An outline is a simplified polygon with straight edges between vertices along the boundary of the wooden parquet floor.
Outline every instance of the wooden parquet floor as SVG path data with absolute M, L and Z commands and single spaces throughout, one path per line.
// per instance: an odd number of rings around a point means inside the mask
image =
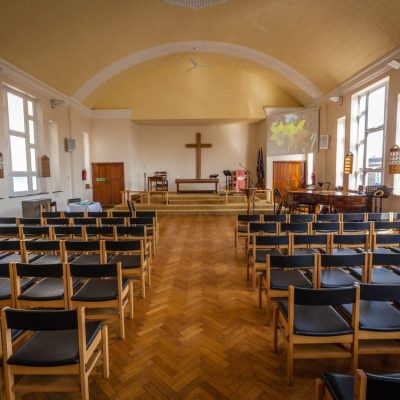
M 278 400 L 299 399 L 312 399 L 314 380 L 324 370 L 333 370 L 344 373 L 348 373 L 349 361 L 331 361 L 299 360 L 295 362 L 295 379 L 292 389 L 285 384 L 285 354 L 282 350 L 275 355 L 271 350 L 272 329 L 266 327 L 264 311 L 258 308 L 257 294 L 249 290 L 245 277 L 243 246 L 234 249 L 233 242 L 234 216 L 166 216 L 160 218 L 161 232 L 158 253 L 154 261 L 152 289 L 148 290 L 146 299 L 135 298 L 135 318 L 126 322 L 127 337 L 123 342 L 118 338 L 117 329 L 112 329 L 110 340 L 110 352 L 111 374 L 109 380 L 104 380 L 98 371 L 90 377 L 90 399 L 95 400 L 169 399 L 274 399 Z M 374 361 L 368 360 L 361 362 L 361 366 L 372 371 L 394 371 L 398 365 L 398 357 L 372 357 Z M 79 398 L 78 394 L 30 394 L 23 397 L 24 400 L 67 400 Z

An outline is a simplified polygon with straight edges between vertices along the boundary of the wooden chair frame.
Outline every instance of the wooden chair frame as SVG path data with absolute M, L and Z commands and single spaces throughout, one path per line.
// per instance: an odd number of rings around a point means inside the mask
M 2 310 L 1 315 L 2 338 L 4 355 L 4 366 L 6 393 L 7 400 L 15 400 L 15 393 L 44 392 L 53 392 L 58 391 L 67 392 L 80 391 L 83 400 L 89 400 L 89 387 L 88 378 L 101 356 L 103 361 L 103 377 L 108 380 L 109 374 L 108 328 L 105 323 L 88 348 L 86 345 L 85 312 L 84 308 L 77 308 L 78 330 L 79 364 L 50 367 L 45 367 L 14 365 L 10 365 L 6 362 L 12 355 L 14 350 L 11 338 L 11 329 L 8 328 L 6 317 L 7 308 Z M 73 375 L 79 378 L 79 382 L 73 382 L 64 380 L 50 379 L 50 377 L 69 375 Z M 15 375 L 21 375 L 32 376 L 31 379 L 22 378 L 19 382 L 15 382 Z M 41 379 L 39 375 L 45 375 L 45 379 Z
M 295 359 L 322 358 L 351 358 L 353 369 L 356 368 L 358 357 L 358 343 L 356 339 L 359 322 L 359 302 L 360 290 L 358 286 L 355 287 L 356 293 L 356 298 L 353 307 L 353 318 L 351 323 L 354 333 L 337 336 L 310 336 L 298 335 L 294 333 L 294 286 L 289 286 L 288 297 L 288 319 L 283 315 L 276 303 L 273 312 L 273 351 L 277 353 L 278 345 L 278 329 L 284 335 L 287 346 L 287 382 L 291 387 L 293 378 L 293 365 Z M 328 344 L 342 345 L 342 349 L 337 348 L 331 349 L 323 348 Z M 307 348 L 302 351 L 296 349 L 303 345 Z M 309 345 L 313 345 L 311 349 Z
M 262 222 L 262 216 L 259 214 L 252 215 L 248 216 L 247 214 L 238 214 L 236 217 L 236 222 L 234 234 L 234 244 L 236 248 L 238 245 L 238 240 L 241 239 L 247 239 L 247 231 L 248 231 L 247 227 L 250 222 Z

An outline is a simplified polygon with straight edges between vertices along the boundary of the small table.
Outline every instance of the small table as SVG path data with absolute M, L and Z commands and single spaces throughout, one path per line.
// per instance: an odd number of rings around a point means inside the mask
M 166 177 L 164 176 L 160 176 L 154 175 L 156 176 L 149 176 L 148 178 L 147 187 L 148 191 L 153 192 L 155 187 L 155 191 L 159 190 L 162 191 L 167 191 L 168 189 L 168 182 Z
M 206 178 L 202 179 L 202 178 L 198 179 L 194 178 L 195 179 L 186 179 L 188 178 L 182 179 L 179 178 L 175 180 L 175 181 L 177 188 L 177 193 L 218 193 L 218 187 L 219 179 L 213 178 L 208 179 Z M 215 189 L 213 190 L 199 190 L 195 189 L 187 190 L 181 190 L 180 188 L 180 184 L 215 184 Z
M 98 202 L 82 202 L 80 203 L 72 203 L 68 204 L 66 211 L 69 212 L 102 212 L 102 208 L 100 203 Z

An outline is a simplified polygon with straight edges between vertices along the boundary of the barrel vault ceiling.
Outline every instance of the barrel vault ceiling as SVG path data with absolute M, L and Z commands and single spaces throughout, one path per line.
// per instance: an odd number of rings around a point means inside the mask
M 216 5 L 195 10 L 165 3 L 159 0 L 71 0 L 65 1 L 43 0 L 0 0 L 0 58 L 10 63 L 65 94 L 75 98 L 91 109 L 132 109 L 132 119 L 140 121 L 207 119 L 258 119 L 264 116 L 263 106 L 288 107 L 307 105 L 320 96 L 327 93 L 365 68 L 400 46 L 400 0 L 229 0 Z

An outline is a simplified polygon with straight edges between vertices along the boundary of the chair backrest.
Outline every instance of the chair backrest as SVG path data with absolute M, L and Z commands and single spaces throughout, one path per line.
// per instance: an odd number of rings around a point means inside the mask
M 21 250 L 20 243 L 22 242 L 18 240 L 0 240 L 0 254 L 3 253 L 19 253 Z
M 67 268 L 71 277 L 84 278 L 103 278 L 116 277 L 118 274 L 118 267 L 121 268 L 120 262 L 115 264 L 95 264 L 87 265 L 73 264 L 69 264 Z
M 126 218 L 131 217 L 135 214 L 130 211 L 112 211 L 111 214 L 112 217 L 115 218 Z
M 74 203 L 79 203 L 81 202 L 81 198 L 71 198 L 67 200 L 67 204 Z
M 310 223 L 304 222 L 302 223 L 280 223 L 280 232 L 283 233 L 309 233 L 310 229 Z
M 374 301 L 393 302 L 400 302 L 400 285 L 380 284 L 379 285 L 373 284 L 360 283 L 360 300 Z
M 306 247 L 323 246 L 328 247 L 330 243 L 330 239 L 329 235 L 325 234 L 305 234 L 303 235 L 289 234 L 290 239 L 293 247 Z
M 369 222 L 343 222 L 342 225 L 342 232 L 370 232 L 371 227 L 371 223 Z
M 136 217 L 141 218 L 145 218 L 149 217 L 156 218 L 157 221 L 157 211 L 136 211 Z
M 289 220 L 290 223 L 298 223 L 313 222 L 314 218 L 314 214 L 291 214 Z
M 58 211 L 44 211 L 41 213 L 41 217 L 44 218 L 61 218 L 63 217 L 62 212 Z
M 99 254 L 102 250 L 101 241 L 97 240 L 89 241 L 65 240 L 67 241 L 63 241 L 63 245 L 66 252 L 75 253 L 94 253 Z
M 380 213 L 375 213 L 369 212 L 371 213 L 367 213 L 367 221 L 373 222 L 382 221 L 390 221 L 391 217 L 391 213 L 390 212 Z
M 372 243 L 372 251 L 376 251 L 374 250 L 379 247 L 384 247 L 389 245 L 393 245 L 400 246 L 400 234 L 373 234 Z
M 102 226 L 107 225 L 113 225 L 111 226 L 118 225 L 125 225 L 125 218 L 107 217 L 103 217 L 101 218 L 100 219 L 100 223 Z
M 346 267 L 367 266 L 367 253 L 356 253 L 354 254 L 345 254 L 347 255 L 339 254 L 319 254 L 319 264 L 323 267 Z
M 88 211 L 87 214 L 88 217 L 93 218 L 93 217 L 96 218 L 108 217 L 108 212 L 106 211 Z
M 45 220 L 45 224 L 48 225 L 63 225 L 65 226 L 70 225 L 70 219 L 68 218 L 46 218 Z
M 93 217 L 76 217 L 72 219 L 74 225 L 79 226 L 84 226 L 91 225 L 96 226 L 97 224 L 97 218 Z
M 39 240 L 35 241 L 27 240 L 22 240 L 21 243 L 25 251 L 40 253 L 55 253 L 60 254 L 61 252 L 61 248 L 60 244 L 61 242 L 57 240 Z
M 366 221 L 366 214 L 364 213 L 342 213 L 342 222 L 362 222 Z
M 356 301 L 356 292 L 360 289 L 355 287 L 347 288 L 338 288 L 320 289 L 302 288 L 290 286 L 289 293 L 292 289 L 294 297 L 294 305 L 315 306 L 332 306 L 346 304 L 354 304 Z
M 54 226 L 53 229 L 54 234 L 55 238 L 59 237 L 64 238 L 68 238 L 72 239 L 74 237 L 83 237 L 83 231 L 81 226 Z
M 286 222 L 287 220 L 287 215 L 285 214 L 264 214 L 263 217 L 264 222 Z
M 391 265 L 396 266 L 400 266 L 400 253 L 371 253 L 370 258 L 370 262 L 371 266 L 389 266 Z
M 58 278 L 62 278 L 64 273 L 64 266 L 62 263 L 52 264 L 39 264 L 37 265 L 35 264 L 17 263 L 14 264 L 15 272 L 17 277 L 31 277 L 42 278 L 47 277 Z
M 141 226 L 116 226 L 116 233 L 118 237 L 124 236 L 125 237 L 146 237 L 147 235 L 147 226 L 143 225 Z
M 19 218 L 19 225 L 39 225 L 39 226 L 43 224 L 43 220 L 40 218 Z
M 0 217 L 0 224 L 11 224 L 16 225 L 18 222 L 18 218 L 16 217 Z
M 143 240 L 141 239 L 136 239 L 134 240 L 123 240 L 117 241 L 105 240 L 104 243 L 104 247 L 106 252 L 117 253 L 135 253 L 142 252 L 143 250 Z
M 366 400 L 375 400 L 383 397 L 386 399 L 396 400 L 400 399 L 400 374 L 377 375 L 366 373 L 367 382 L 366 389 Z
M 81 211 L 65 211 L 64 213 L 64 217 L 73 218 L 81 218 L 85 217 L 85 212 Z
M 237 217 L 237 222 L 238 224 L 242 224 L 252 222 L 261 222 L 261 215 L 257 214 L 238 214 Z
M 85 236 L 86 239 L 90 239 L 90 237 L 96 237 L 96 239 L 100 239 L 104 237 L 114 237 L 114 239 L 116 235 L 114 226 L 100 226 L 86 225 L 88 226 L 84 226 Z
M 339 232 L 341 228 L 341 224 L 338 222 L 316 222 L 312 223 L 312 231 L 317 232 L 326 232 L 328 233 Z
M 288 247 L 290 242 L 289 237 L 288 235 L 282 235 L 278 236 L 274 235 L 267 235 L 265 236 L 256 236 L 254 237 L 254 241 L 255 247 L 264 247 L 268 248 L 277 247 L 283 246 L 281 247 Z
M 333 214 L 328 213 L 324 214 L 317 214 L 316 217 L 316 222 L 339 222 L 340 220 L 340 214 Z
M 277 234 L 278 232 L 278 224 L 276 223 L 263 223 L 258 222 L 254 223 L 249 223 L 248 228 L 248 233 L 251 234 L 273 234 L 273 233 Z
M 332 237 L 332 246 L 335 247 L 348 247 L 363 246 L 366 250 L 369 244 L 369 234 L 365 233 L 361 233 L 363 234 L 333 234 Z
M 271 268 L 283 268 L 287 269 L 306 268 L 313 268 L 316 263 L 316 255 L 284 255 L 280 256 L 276 255 L 271 255 L 267 254 L 266 258 L 267 264 Z
M 41 238 L 52 239 L 53 234 L 52 227 L 50 226 L 20 226 L 19 229 L 20 233 L 20 237 L 21 239 L 32 238 Z
M 3 238 L 18 238 L 19 236 L 19 228 L 16 226 L 0 226 L 0 237 Z
M 29 331 L 45 331 L 68 330 L 78 330 L 78 313 L 82 313 L 82 309 L 62 311 L 58 310 L 26 310 L 6 308 L 3 312 L 4 314 L 7 329 L 11 329 Z
M 155 218 L 153 217 L 132 217 L 128 219 L 129 223 L 129 225 L 141 225 L 154 226 L 155 224 Z
M 376 231 L 395 231 L 400 232 L 400 221 L 395 221 L 391 222 L 385 221 L 377 221 L 373 223 L 373 230 Z

